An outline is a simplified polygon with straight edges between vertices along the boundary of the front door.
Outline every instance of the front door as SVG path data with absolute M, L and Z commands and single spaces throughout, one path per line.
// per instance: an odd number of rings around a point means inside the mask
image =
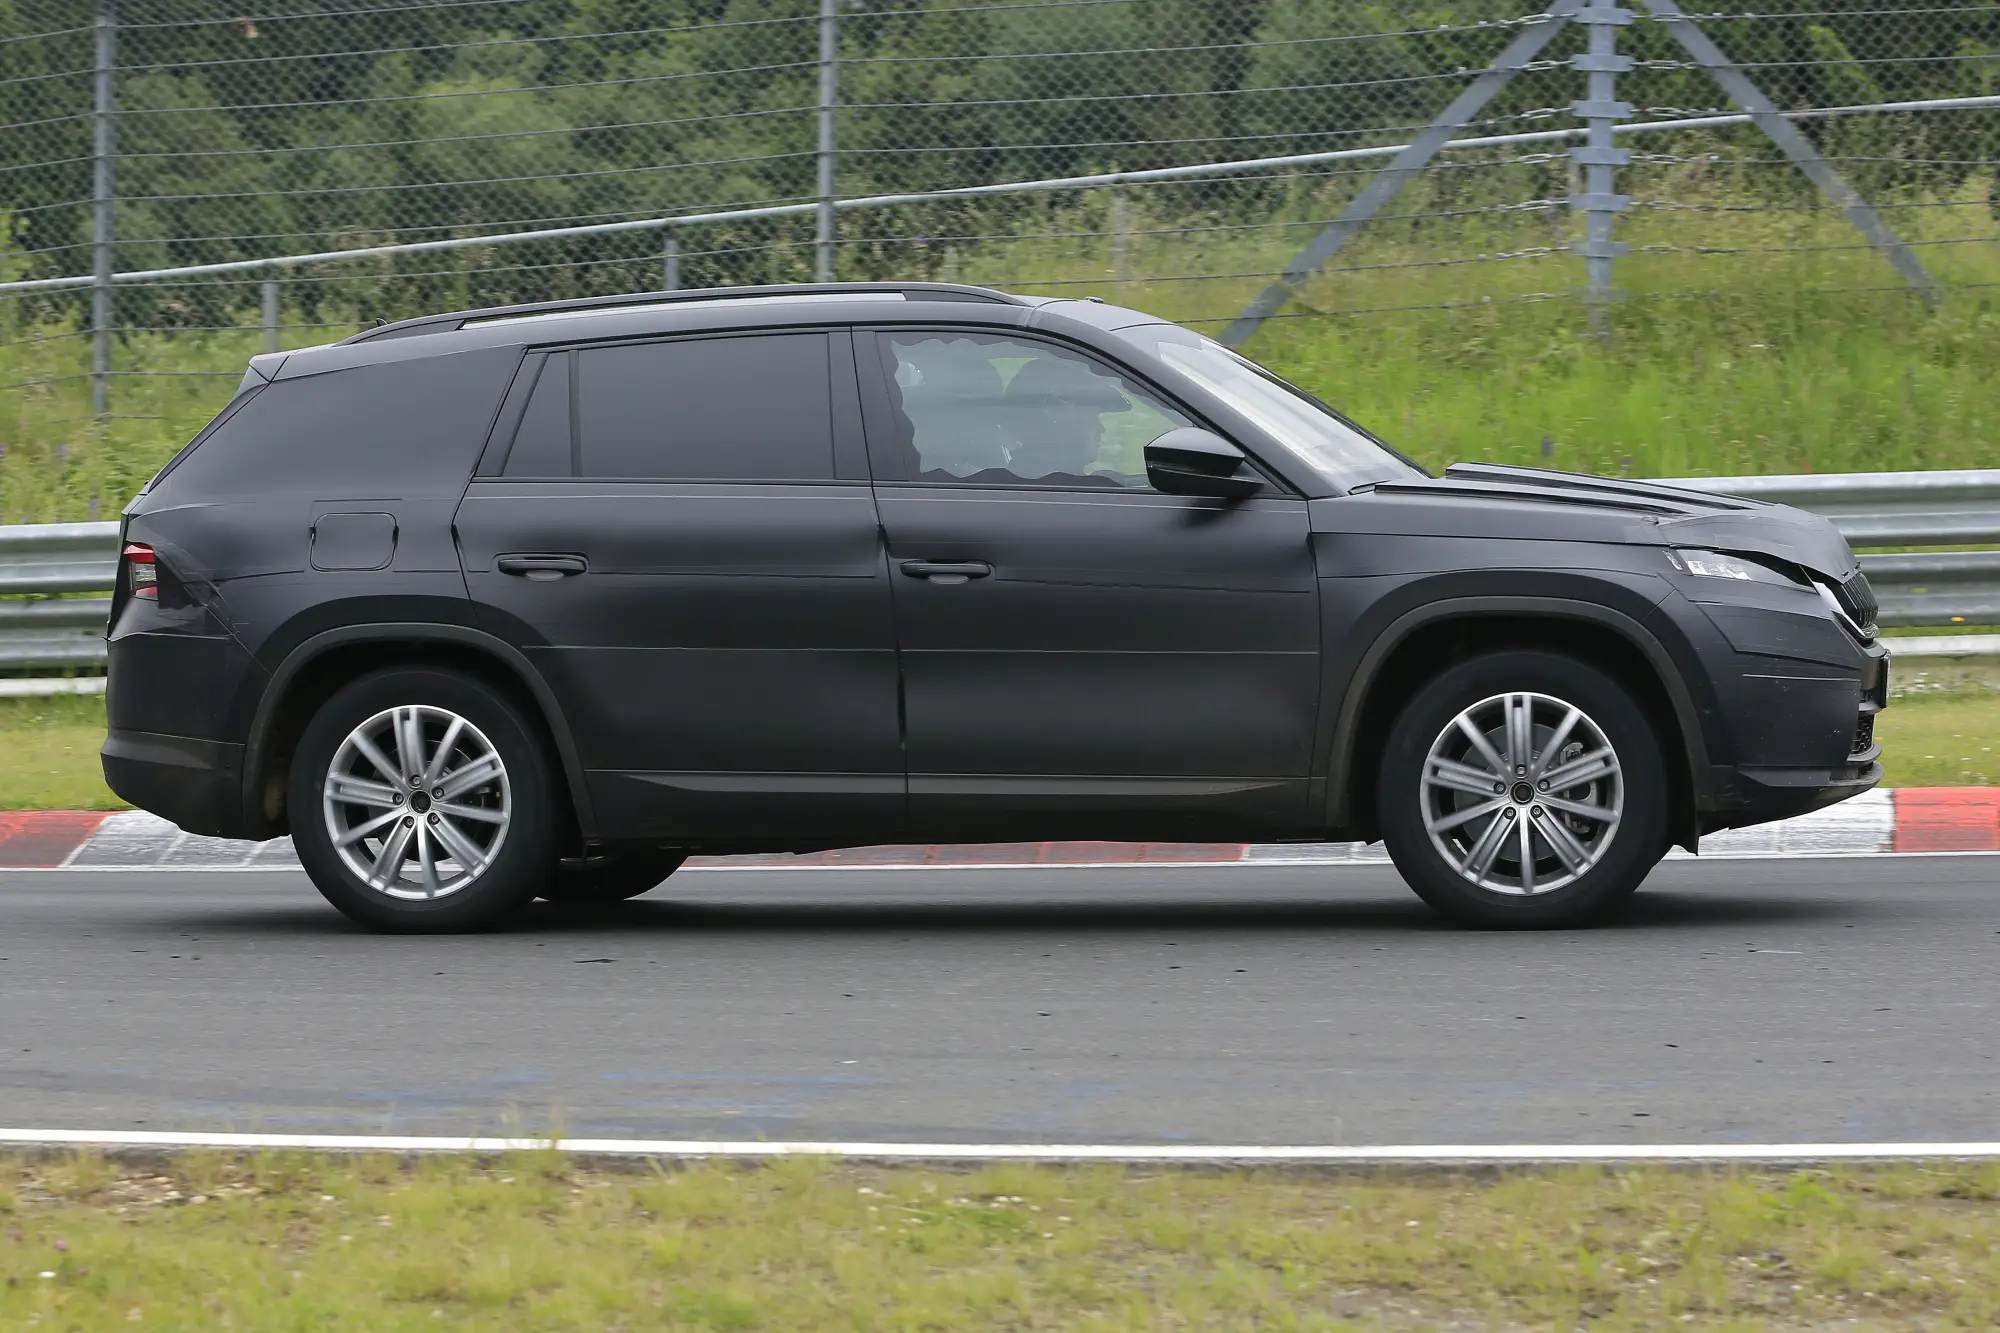
M 1319 626 L 1305 502 L 1271 487 L 1268 496 L 1232 502 L 1157 494 L 1145 483 L 1142 448 L 1169 428 L 1196 423 L 1158 394 L 1076 348 L 1028 337 L 959 330 L 896 330 L 858 336 L 877 499 L 889 556 L 901 653 L 912 825 L 922 837 L 1200 838 L 1303 826 L 1319 683 Z
M 890 594 L 861 442 L 850 340 L 846 333 L 782 332 L 563 349 L 532 355 L 522 373 L 535 381 L 510 395 L 512 444 L 491 449 L 456 518 L 467 581 L 481 624 L 527 653 L 555 689 L 586 767 L 597 816 L 607 836 L 746 840 L 896 836 L 903 826 L 904 791 Z

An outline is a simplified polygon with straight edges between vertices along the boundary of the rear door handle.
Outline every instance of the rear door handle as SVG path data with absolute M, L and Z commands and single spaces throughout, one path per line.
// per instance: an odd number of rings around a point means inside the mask
M 525 578 L 534 581 L 551 581 L 588 572 L 588 562 L 583 556 L 563 554 L 516 554 L 498 556 L 496 566 L 501 573 Z
M 925 579 L 935 585 L 955 586 L 973 579 L 989 577 L 993 572 L 992 564 L 976 561 L 932 561 L 911 560 L 900 563 L 901 572 L 906 576 Z

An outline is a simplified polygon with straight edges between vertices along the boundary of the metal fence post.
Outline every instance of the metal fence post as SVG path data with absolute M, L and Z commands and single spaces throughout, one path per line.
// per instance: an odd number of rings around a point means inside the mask
M 1226 329 L 1219 340 L 1231 348 L 1240 347 L 1274 315 L 1372 218 L 1429 164 L 1446 143 L 1490 102 L 1554 39 L 1585 0 L 1552 0 L 1543 14 L 1517 34 L 1491 65 L 1477 74 L 1468 86 L 1367 185 L 1334 222 L 1330 223 Z
M 1630 165 L 1631 151 L 1614 146 L 1616 123 L 1632 117 L 1634 107 L 1616 99 L 1616 76 L 1633 70 L 1634 58 L 1617 52 L 1617 30 L 1634 22 L 1634 13 L 1618 7 L 1615 0 L 1603 0 L 1577 13 L 1574 21 L 1588 26 L 1589 50 L 1573 59 L 1573 67 L 1588 74 L 1588 97 L 1571 105 L 1573 114 L 1586 121 L 1589 135 L 1587 145 L 1571 150 L 1570 157 L 1583 171 L 1585 192 L 1571 198 L 1571 207 L 1586 216 L 1587 235 L 1578 249 L 1587 262 L 1587 303 L 1593 332 L 1600 337 L 1607 336 L 1606 308 L 1614 298 L 1613 264 L 1628 248 L 1612 239 L 1617 215 L 1630 208 L 1630 197 L 1614 193 L 1616 167 Z
M 680 290 L 680 259 L 681 245 L 677 235 L 671 231 L 667 231 L 663 243 L 663 291 L 673 292 Z
M 1822 156 L 1815 145 L 1779 111 L 1755 83 L 1671 0 L 1642 0 L 1645 5 L 1693 58 L 1837 208 L 1841 209 L 1874 249 L 1885 256 L 1909 285 L 1934 307 L 1942 301 L 1942 288 L 1912 251 L 1857 191 Z
M 115 241 L 114 188 L 114 124 L 116 41 L 116 19 L 113 0 L 100 0 L 95 27 L 95 91 L 93 163 L 93 272 L 91 316 L 92 344 L 91 386 L 93 415 L 101 419 L 108 414 L 113 305 L 112 293 Z
M 1126 195 L 1124 191 L 1115 186 L 1111 188 L 1110 209 L 1111 273 L 1115 287 L 1121 291 L 1126 281 L 1126 270 L 1129 224 Z
M 280 344 L 279 315 L 279 283 L 275 277 L 267 277 L 261 281 L 261 301 L 263 348 L 265 353 L 273 353 L 279 350 Z
M 835 197 L 836 113 L 838 98 L 838 0 L 820 0 L 820 35 L 817 173 L 818 200 L 815 272 L 816 282 L 833 282 L 837 269 L 835 251 L 836 223 Z

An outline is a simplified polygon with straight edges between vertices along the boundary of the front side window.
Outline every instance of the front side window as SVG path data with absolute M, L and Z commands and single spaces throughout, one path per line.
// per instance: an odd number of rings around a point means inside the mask
M 1172 429 L 1191 424 L 1186 417 L 1125 378 L 1079 354 L 1038 341 L 970 333 L 920 331 L 885 333 L 879 339 L 888 360 L 898 433 L 896 473 L 905 478 L 947 483 L 1146 489 L 1143 447 Z
M 831 389 L 827 335 L 791 333 L 710 338 L 586 348 L 576 354 L 579 475 L 597 479 L 815 481 L 834 477 Z
M 1125 333 L 1250 420 L 1342 491 L 1373 482 L 1419 478 L 1427 475 L 1420 467 L 1346 420 L 1317 399 L 1211 339 L 1172 325 L 1147 325 Z

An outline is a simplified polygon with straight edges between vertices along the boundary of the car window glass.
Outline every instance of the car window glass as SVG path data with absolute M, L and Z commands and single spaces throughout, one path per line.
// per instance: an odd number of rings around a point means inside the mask
M 1150 347 L 1167 364 L 1184 373 L 1302 459 L 1324 478 L 1345 490 L 1380 481 L 1419 478 L 1429 475 L 1412 461 L 1383 444 L 1310 395 L 1221 344 L 1182 328 L 1164 324 L 1131 330 L 1125 336 Z
M 785 334 L 714 338 L 584 349 L 578 355 L 581 476 L 610 479 L 821 480 L 834 476 L 828 348 L 825 334 Z
M 511 477 L 566 477 L 572 474 L 570 390 L 570 354 L 559 353 L 545 358 L 517 431 L 502 474 Z
M 497 406 L 518 365 L 518 351 L 498 348 L 349 368 L 300 378 L 281 378 L 256 393 L 157 483 L 156 496 L 199 495 L 221 501 L 300 493 L 338 494 L 411 495 L 454 493 L 463 487 L 484 444 Z
M 1038 341 L 973 334 L 913 332 L 883 334 L 882 342 L 891 354 L 892 389 L 908 474 L 925 481 L 1015 485 L 1146 488 L 1143 447 L 1169 430 L 1192 423 L 1132 382 L 1081 355 Z

